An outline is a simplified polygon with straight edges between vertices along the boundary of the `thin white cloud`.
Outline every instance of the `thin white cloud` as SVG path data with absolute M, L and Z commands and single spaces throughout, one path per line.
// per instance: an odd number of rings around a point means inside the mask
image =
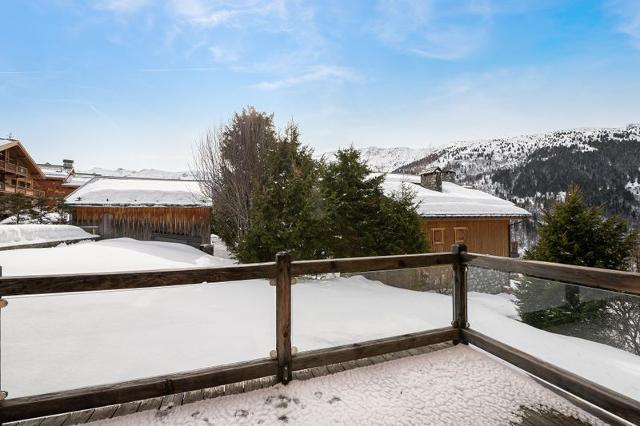
M 154 0 L 102 0 L 97 3 L 97 8 L 111 11 L 117 13 L 132 13 L 150 5 L 156 1 Z
M 454 2 L 443 0 L 381 0 L 378 6 L 378 19 L 374 26 L 374 32 L 383 43 L 407 52 L 432 59 L 453 60 L 464 58 L 479 50 L 485 44 L 495 9 L 489 0 L 462 0 Z
M 616 30 L 629 36 L 634 47 L 640 49 L 640 1 L 636 0 L 612 0 L 607 3 L 607 7 L 611 14 L 616 17 L 617 23 Z
M 212 46 L 208 48 L 211 54 L 213 59 L 216 63 L 225 64 L 235 63 L 239 60 L 239 56 L 237 50 L 233 49 L 224 48 L 219 46 Z
M 203 72 L 214 71 L 218 71 L 221 69 L 218 67 L 175 67 L 171 68 L 169 67 L 165 68 L 161 67 L 159 68 L 146 68 L 138 69 L 137 72 L 152 73 L 177 72 Z
M 324 81 L 344 82 L 349 81 L 353 82 L 363 80 L 360 76 L 352 71 L 343 67 L 327 66 L 315 66 L 304 73 L 299 75 L 286 78 L 263 82 L 253 85 L 252 87 L 263 90 L 274 90 L 296 86 L 306 83 Z

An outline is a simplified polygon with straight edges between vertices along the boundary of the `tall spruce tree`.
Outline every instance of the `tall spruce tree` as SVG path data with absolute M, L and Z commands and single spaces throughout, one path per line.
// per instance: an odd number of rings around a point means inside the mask
M 427 250 L 426 238 L 420 229 L 418 216 L 410 194 L 406 192 L 393 197 L 386 197 L 383 192 L 382 184 L 384 180 L 384 175 L 370 177 L 370 171 L 356 149 L 350 148 L 336 152 L 336 161 L 324 166 L 320 187 L 326 205 L 326 240 L 327 254 L 332 257 L 350 257 L 423 252 Z
M 317 187 L 318 175 L 318 167 L 310 149 L 302 145 L 299 139 L 299 130 L 295 124 L 290 124 L 286 130 L 280 141 L 269 149 L 266 156 L 264 172 L 253 196 L 250 214 L 250 227 L 238 245 L 237 258 L 243 262 L 256 262 L 273 260 L 278 251 L 289 250 L 294 259 L 314 259 L 324 256 L 324 245 L 322 240 L 324 216 L 322 201 Z
M 623 270 L 627 268 L 637 235 L 629 231 L 625 222 L 617 216 L 605 218 L 603 207 L 590 207 L 585 204 L 582 192 L 579 187 L 573 185 L 568 189 L 564 202 L 558 202 L 552 209 L 544 211 L 543 220 L 538 229 L 539 241 L 524 254 L 526 259 L 602 268 Z M 594 320 L 603 314 L 606 303 L 599 298 L 581 297 L 578 286 L 569 285 L 561 286 L 557 283 L 526 278 L 519 283 L 515 292 L 518 311 L 523 321 L 538 327 L 545 328 L 568 323 L 582 323 Z

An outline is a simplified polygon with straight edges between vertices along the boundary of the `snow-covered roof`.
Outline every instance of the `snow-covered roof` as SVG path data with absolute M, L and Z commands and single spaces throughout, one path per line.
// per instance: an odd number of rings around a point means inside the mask
M 532 216 L 529 212 L 517 206 L 510 202 L 478 190 L 468 188 L 446 181 L 442 181 L 442 192 L 427 189 L 420 185 L 420 177 L 412 175 L 387 174 L 383 186 L 385 193 L 389 195 L 400 192 L 404 186 L 410 190 L 415 196 L 414 201 L 419 204 L 417 210 L 422 217 L 483 217 L 506 218 L 519 218 Z
M 66 179 L 73 170 L 64 168 L 62 165 L 58 165 L 47 163 L 42 164 L 37 164 L 42 172 L 47 178 L 58 179 Z
M 69 175 L 65 181 L 62 185 L 64 187 L 78 188 L 88 182 L 92 179 L 100 175 L 95 174 L 85 173 L 74 173 Z
M 197 181 L 155 179 L 95 177 L 66 197 L 67 204 L 81 206 L 196 206 L 210 206 L 210 200 L 203 194 Z
M 7 145 L 12 145 L 12 146 L 16 144 L 17 140 L 9 138 L 0 138 L 0 150 L 6 149 L 7 147 Z

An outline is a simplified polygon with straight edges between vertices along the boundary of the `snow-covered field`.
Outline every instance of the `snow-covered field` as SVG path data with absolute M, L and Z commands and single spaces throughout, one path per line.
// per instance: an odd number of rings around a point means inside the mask
M 2 386 L 13 397 L 131 379 L 265 357 L 274 347 L 275 291 L 265 279 L 139 290 L 9 298 L 9 306 L 2 310 Z M 445 295 L 404 290 L 356 276 L 315 280 L 301 280 L 293 288 L 293 344 L 301 351 L 447 326 L 451 319 L 451 298 Z M 472 327 L 495 338 L 636 399 L 640 400 L 640 357 L 614 348 L 580 339 L 552 334 L 520 323 L 509 296 L 471 293 L 469 297 L 469 316 Z M 0 253 L 0 262 L 6 275 L 114 271 L 226 265 L 233 261 L 209 256 L 191 247 L 177 244 L 117 239 L 46 249 L 16 250 Z
M 454 424 L 459 425 L 496 425 L 519 424 L 518 412 L 523 405 L 542 410 L 551 409 L 589 424 L 598 425 L 603 423 L 536 382 L 524 374 L 508 367 L 471 348 L 460 345 L 453 348 L 355 369 L 304 381 L 293 381 L 287 386 L 279 385 L 270 388 L 198 402 L 164 411 L 153 410 L 100 422 L 95 425 L 191 425 L 202 424 L 239 425 L 326 424 L 395 425 L 399 424 L 432 425 Z
M 68 241 L 83 240 L 96 237 L 96 236 L 88 233 L 78 227 L 70 225 L 27 224 L 19 224 L 17 225 L 0 225 L 0 247 L 8 247 L 60 241 Z

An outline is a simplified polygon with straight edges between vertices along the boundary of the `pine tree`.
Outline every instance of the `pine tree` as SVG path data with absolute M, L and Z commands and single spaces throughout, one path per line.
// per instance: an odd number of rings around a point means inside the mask
M 243 262 L 256 262 L 273 260 L 277 252 L 284 250 L 290 251 L 294 259 L 314 259 L 324 256 L 323 231 L 323 210 L 322 201 L 317 188 L 318 168 L 309 148 L 302 146 L 299 140 L 299 132 L 296 124 L 290 124 L 279 142 L 270 148 L 266 157 L 264 173 L 252 198 L 252 205 L 250 213 L 250 226 L 245 235 L 238 245 L 237 258 Z
M 428 243 L 421 226 L 419 216 L 417 212 L 417 206 L 414 202 L 414 198 L 415 194 L 407 187 L 403 186 L 401 191 L 388 197 L 383 197 L 381 201 L 382 213 L 379 217 L 380 221 L 378 225 L 378 239 L 380 252 L 386 255 L 428 252 Z
M 321 183 L 321 191 L 327 207 L 327 238 L 328 254 L 332 257 L 345 257 L 368 256 L 377 254 L 376 245 L 377 233 L 382 231 L 378 227 L 382 215 L 381 200 L 383 196 L 381 187 L 384 177 L 380 176 L 368 179 L 369 171 L 365 163 L 360 160 L 360 152 L 352 148 L 337 151 L 335 162 L 326 165 Z
M 0 196 L 0 209 L 6 214 L 16 217 L 16 223 L 19 224 L 28 217 L 32 204 L 32 200 L 25 196 L 24 194 L 16 192 L 11 194 Z
M 359 151 L 353 148 L 337 151 L 336 161 L 325 166 L 322 175 L 320 186 L 326 208 L 326 238 L 327 254 L 332 257 L 351 257 L 423 252 L 427 250 L 426 240 L 420 228 L 419 219 L 412 201 L 412 196 L 408 191 L 390 198 L 384 195 L 382 186 L 384 175 L 370 177 L 370 172 L 365 163 L 361 160 Z
M 38 197 L 33 200 L 30 210 L 29 208 L 29 214 L 32 220 L 34 220 L 41 224 L 46 222 L 46 216 L 49 210 L 50 206 L 49 200 L 45 197 Z
M 543 220 L 538 229 L 539 242 L 525 253 L 526 259 L 602 268 L 623 270 L 627 268 L 637 235 L 628 230 L 625 222 L 617 216 L 605 218 L 603 207 L 588 207 L 585 203 L 580 187 L 573 185 L 568 189 L 564 202 L 557 203 L 552 209 L 543 211 Z M 516 304 L 522 320 L 532 325 L 544 328 L 566 323 L 591 321 L 602 315 L 606 304 L 603 300 L 582 301 L 578 286 L 568 285 L 562 286 L 557 283 L 527 278 L 518 285 L 515 293 L 517 298 Z M 583 299 L 589 299 L 587 292 L 585 292 Z

